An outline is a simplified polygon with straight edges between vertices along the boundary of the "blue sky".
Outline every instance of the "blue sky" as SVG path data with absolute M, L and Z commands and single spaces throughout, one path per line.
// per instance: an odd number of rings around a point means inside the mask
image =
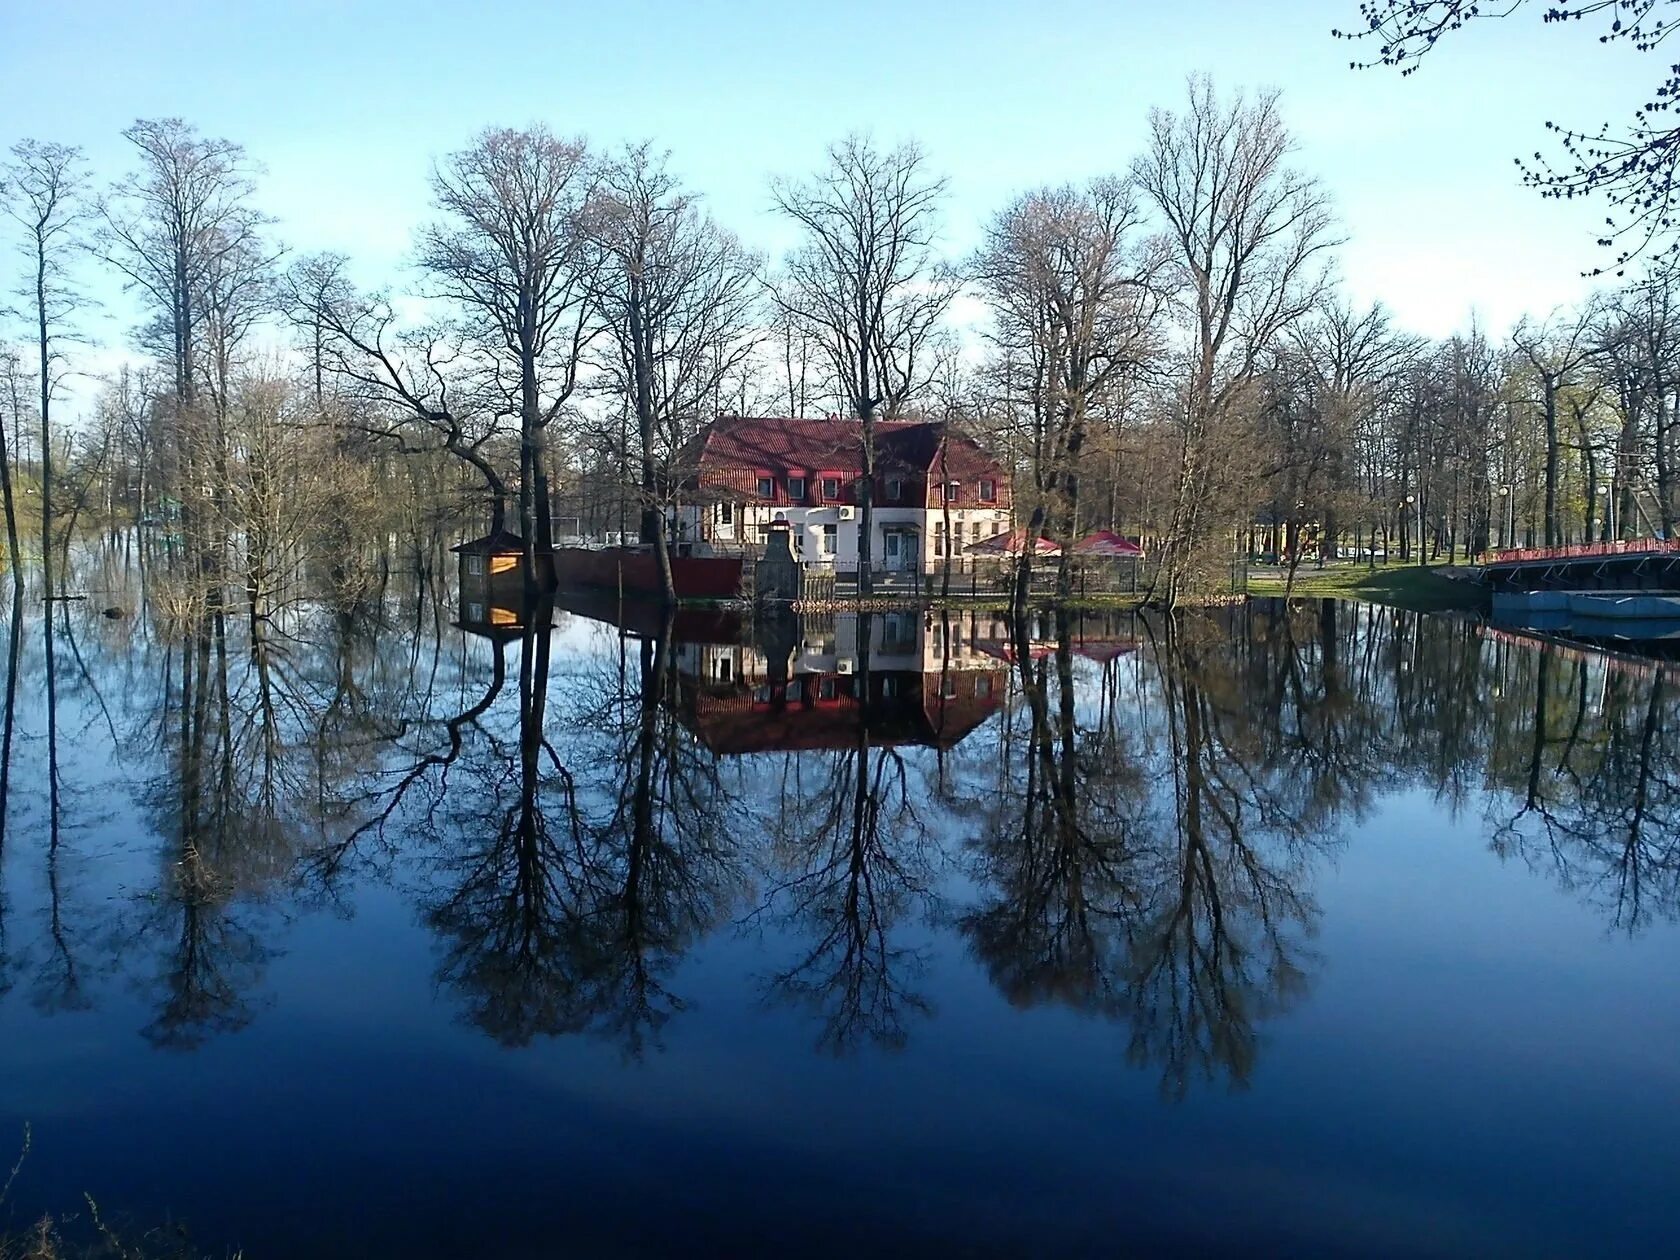
M 625 3 L 300 0 L 255 5 L 195 0 L 0 5 L 0 140 L 31 136 L 80 144 L 107 182 L 129 166 L 119 131 L 135 118 L 175 114 L 242 144 L 265 166 L 261 198 L 288 246 L 349 252 L 365 282 L 397 281 L 414 226 L 426 216 L 428 164 L 486 125 L 540 122 L 606 144 L 649 137 L 672 151 L 673 164 L 722 221 L 773 255 L 788 239 L 767 208 L 767 177 L 814 168 L 826 142 L 854 129 L 920 140 L 951 181 L 948 245 L 959 254 L 1014 191 L 1124 169 L 1142 142 L 1148 107 L 1180 102 L 1187 73 L 1206 70 L 1223 87 L 1275 85 L 1300 146 L 1298 160 L 1330 187 L 1348 240 L 1340 270 L 1356 300 L 1382 299 L 1409 329 L 1442 336 L 1478 317 L 1495 330 L 1581 296 L 1580 270 L 1602 259 L 1591 237 L 1602 210 L 1545 201 L 1519 186 L 1512 158 L 1543 145 L 1542 121 L 1622 119 L 1659 69 L 1624 48 L 1601 49 L 1585 30 L 1541 26 L 1538 6 L 1464 32 L 1405 81 L 1392 71 L 1349 71 L 1350 47 L 1328 33 L 1356 19 L 1357 0 L 1040 3 Z

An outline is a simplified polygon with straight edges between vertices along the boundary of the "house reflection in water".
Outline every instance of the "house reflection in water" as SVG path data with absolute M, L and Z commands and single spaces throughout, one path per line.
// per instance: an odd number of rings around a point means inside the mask
M 522 637 L 526 626 L 526 616 L 516 601 L 493 603 L 481 592 L 476 592 L 477 598 L 469 598 L 465 591 L 458 607 L 457 627 L 469 633 L 503 643 L 516 641 Z
M 668 616 L 656 606 L 582 592 L 563 592 L 557 606 L 577 616 L 611 625 L 640 640 L 669 640 L 668 675 L 646 683 L 710 752 L 726 756 L 778 751 L 842 750 L 864 745 L 953 748 L 1006 704 L 1016 652 L 1006 615 L 981 610 L 914 610 L 773 617 L 756 622 L 739 611 L 683 608 Z M 472 591 L 460 604 L 459 628 L 501 643 L 516 641 L 532 626 L 517 604 L 480 601 Z M 1135 640 L 1105 627 L 1073 644 L 1073 652 L 1104 662 L 1135 648 Z M 1054 649 L 1044 627 L 1029 623 L 1025 646 L 1033 658 Z M 545 605 L 533 624 L 538 631 L 552 619 L 553 608 Z
M 871 745 L 918 745 L 950 748 L 979 726 L 1004 702 L 1008 666 L 978 645 L 1005 629 L 990 613 L 901 611 L 875 614 L 830 614 L 788 619 L 782 626 L 763 624 L 735 641 L 685 641 L 676 646 L 679 717 L 711 751 L 723 755 L 856 747 L 865 734 Z

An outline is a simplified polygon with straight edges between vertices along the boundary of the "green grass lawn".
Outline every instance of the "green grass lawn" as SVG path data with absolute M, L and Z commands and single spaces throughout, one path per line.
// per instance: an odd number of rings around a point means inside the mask
M 1305 564 L 1297 570 L 1292 595 L 1305 598 L 1346 598 L 1420 611 L 1475 610 L 1485 607 L 1486 593 L 1482 587 L 1463 578 L 1442 576 L 1444 569 L 1411 565 L 1397 565 L 1373 568 L 1360 564 L 1346 564 L 1317 569 Z M 1285 592 L 1285 577 L 1282 572 L 1250 575 L 1248 593 L 1257 596 L 1282 596 Z

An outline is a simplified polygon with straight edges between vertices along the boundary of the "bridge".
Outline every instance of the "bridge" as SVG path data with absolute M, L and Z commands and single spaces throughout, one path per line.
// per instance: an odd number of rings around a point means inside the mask
M 1680 591 L 1680 541 L 1650 538 L 1548 547 L 1499 550 L 1483 566 L 1484 581 L 1495 594 L 1537 591 Z

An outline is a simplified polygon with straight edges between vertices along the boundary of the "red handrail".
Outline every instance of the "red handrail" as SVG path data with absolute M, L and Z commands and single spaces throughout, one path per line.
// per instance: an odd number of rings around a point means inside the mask
M 1496 551 L 1490 564 L 1538 562 L 1630 554 L 1665 554 L 1680 551 L 1680 540 L 1636 539 L 1570 545 L 1566 546 L 1511 549 Z

